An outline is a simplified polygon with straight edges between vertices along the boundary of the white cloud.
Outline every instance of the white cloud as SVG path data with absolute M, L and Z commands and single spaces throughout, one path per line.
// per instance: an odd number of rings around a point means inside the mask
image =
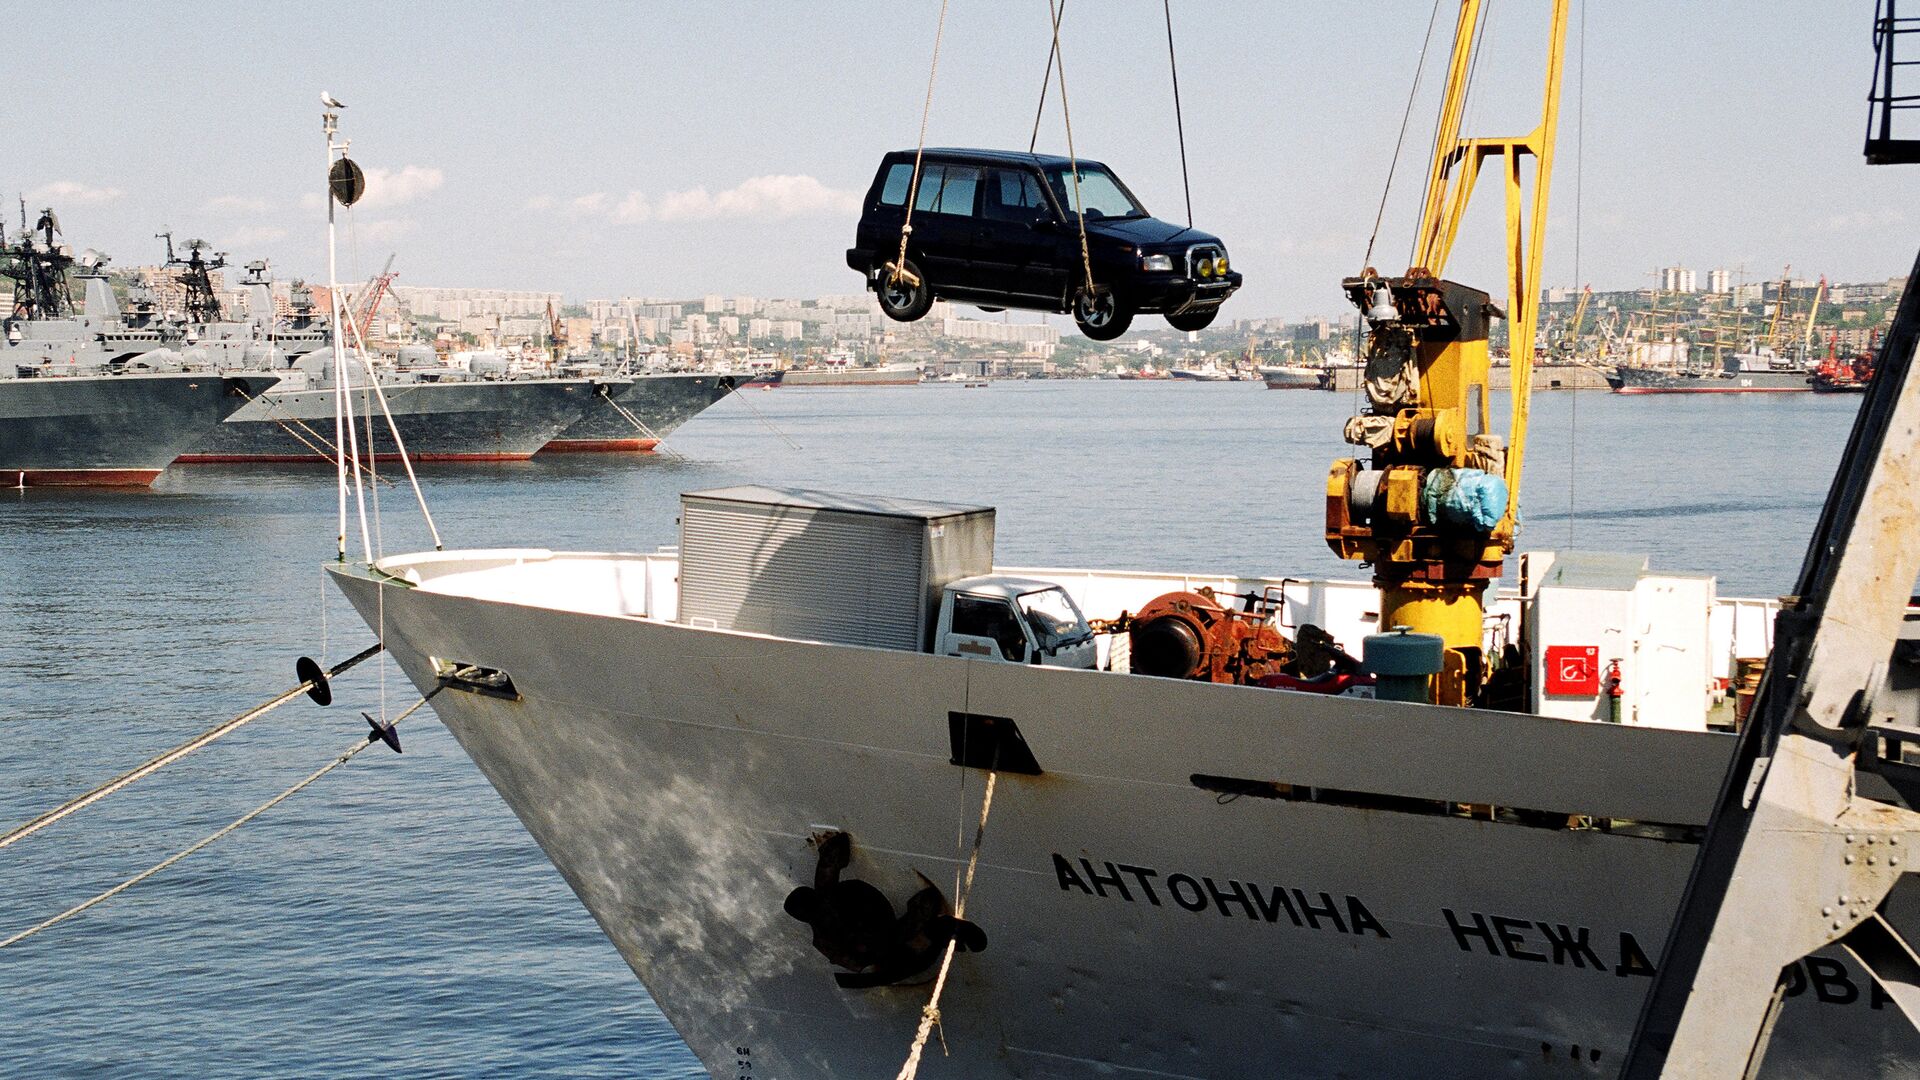
M 407 165 L 399 169 L 371 168 L 365 170 L 367 182 L 366 192 L 355 207 L 370 209 L 396 206 L 413 201 L 442 187 L 445 179 L 442 169 L 413 165 Z
M 48 183 L 25 193 L 29 203 L 52 205 L 58 208 L 66 206 L 104 203 L 116 200 L 124 195 L 123 190 L 112 187 L 95 187 L 69 180 L 62 180 Z
M 274 209 L 274 201 L 264 198 L 251 196 L 225 195 L 208 199 L 202 206 L 203 212 L 214 214 L 226 214 L 241 215 L 266 213 Z
M 637 224 L 649 220 L 653 214 L 652 206 L 641 192 L 632 191 L 613 208 L 612 219 L 617 224 Z
M 661 196 L 654 211 L 660 220 L 709 220 L 723 218 L 780 218 L 826 213 L 850 213 L 858 208 L 858 193 L 829 188 L 814 177 L 803 175 L 765 175 L 747 179 L 733 188 L 711 195 L 704 186 Z
M 411 233 L 418 227 L 418 221 L 408 218 L 362 220 L 352 223 L 353 238 L 361 242 L 378 243 L 393 240 Z
M 1848 233 L 1905 225 L 1908 219 L 1907 213 L 1897 208 L 1886 208 L 1875 210 L 1863 210 L 1848 214 L 1829 216 L 1823 223 L 1825 232 Z
M 641 191 L 630 191 L 618 199 L 604 192 L 593 192 L 569 198 L 541 195 L 529 199 L 524 206 L 531 211 L 560 211 L 574 217 L 601 218 L 615 224 L 631 225 L 654 221 L 692 221 L 782 218 L 827 213 L 853 213 L 858 209 L 859 193 L 830 188 L 808 175 L 764 175 L 746 180 L 732 188 L 715 193 L 703 186 L 672 192 L 651 200 Z

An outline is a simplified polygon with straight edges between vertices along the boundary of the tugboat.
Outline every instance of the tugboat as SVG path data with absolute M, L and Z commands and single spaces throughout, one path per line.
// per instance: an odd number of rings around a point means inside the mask
M 150 484 L 177 455 L 278 380 L 272 375 L 225 375 L 206 367 L 187 364 L 164 346 L 168 338 L 155 330 L 122 324 L 104 271 L 107 257 L 90 252 L 76 260 L 52 210 L 46 209 L 10 243 L 0 234 L 0 274 L 13 281 L 13 299 L 0 352 L 0 480 L 8 486 L 144 486 Z M 69 276 L 85 280 L 86 312 L 75 309 Z

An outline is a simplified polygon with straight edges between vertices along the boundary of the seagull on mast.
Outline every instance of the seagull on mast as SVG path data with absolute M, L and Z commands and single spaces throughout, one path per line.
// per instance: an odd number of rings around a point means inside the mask
M 321 94 L 321 99 L 324 106 L 331 109 L 341 109 L 346 107 L 343 103 L 334 98 L 330 93 L 323 90 Z

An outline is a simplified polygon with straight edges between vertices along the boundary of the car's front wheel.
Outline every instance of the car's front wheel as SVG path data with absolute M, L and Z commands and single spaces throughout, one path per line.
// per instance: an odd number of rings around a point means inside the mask
M 1166 315 L 1166 320 L 1173 329 L 1184 332 L 1190 332 L 1204 329 L 1212 324 L 1218 312 L 1218 306 L 1175 314 Z
M 930 284 L 918 267 L 910 258 L 901 263 L 902 273 L 896 274 L 884 266 L 876 270 L 875 285 L 876 296 L 884 314 L 894 320 L 904 322 L 916 321 L 928 313 L 934 299 Z
M 1097 287 L 1090 292 L 1083 290 L 1076 299 L 1073 313 L 1077 324 L 1086 337 L 1099 341 L 1113 340 L 1125 333 L 1130 326 L 1133 316 L 1132 310 L 1111 288 Z

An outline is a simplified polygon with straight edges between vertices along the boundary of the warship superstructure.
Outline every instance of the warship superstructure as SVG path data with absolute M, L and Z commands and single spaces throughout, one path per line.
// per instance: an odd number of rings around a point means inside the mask
M 167 345 L 174 339 L 155 325 L 130 325 L 121 319 L 103 269 L 107 259 L 91 251 L 76 259 L 51 208 L 10 241 L 0 235 L 0 273 L 13 281 L 13 295 L 0 354 L 0 482 L 9 485 L 147 485 L 188 446 L 278 380 L 269 374 L 229 374 L 187 362 Z M 85 280 L 86 309 L 81 312 L 72 300 L 70 276 Z

